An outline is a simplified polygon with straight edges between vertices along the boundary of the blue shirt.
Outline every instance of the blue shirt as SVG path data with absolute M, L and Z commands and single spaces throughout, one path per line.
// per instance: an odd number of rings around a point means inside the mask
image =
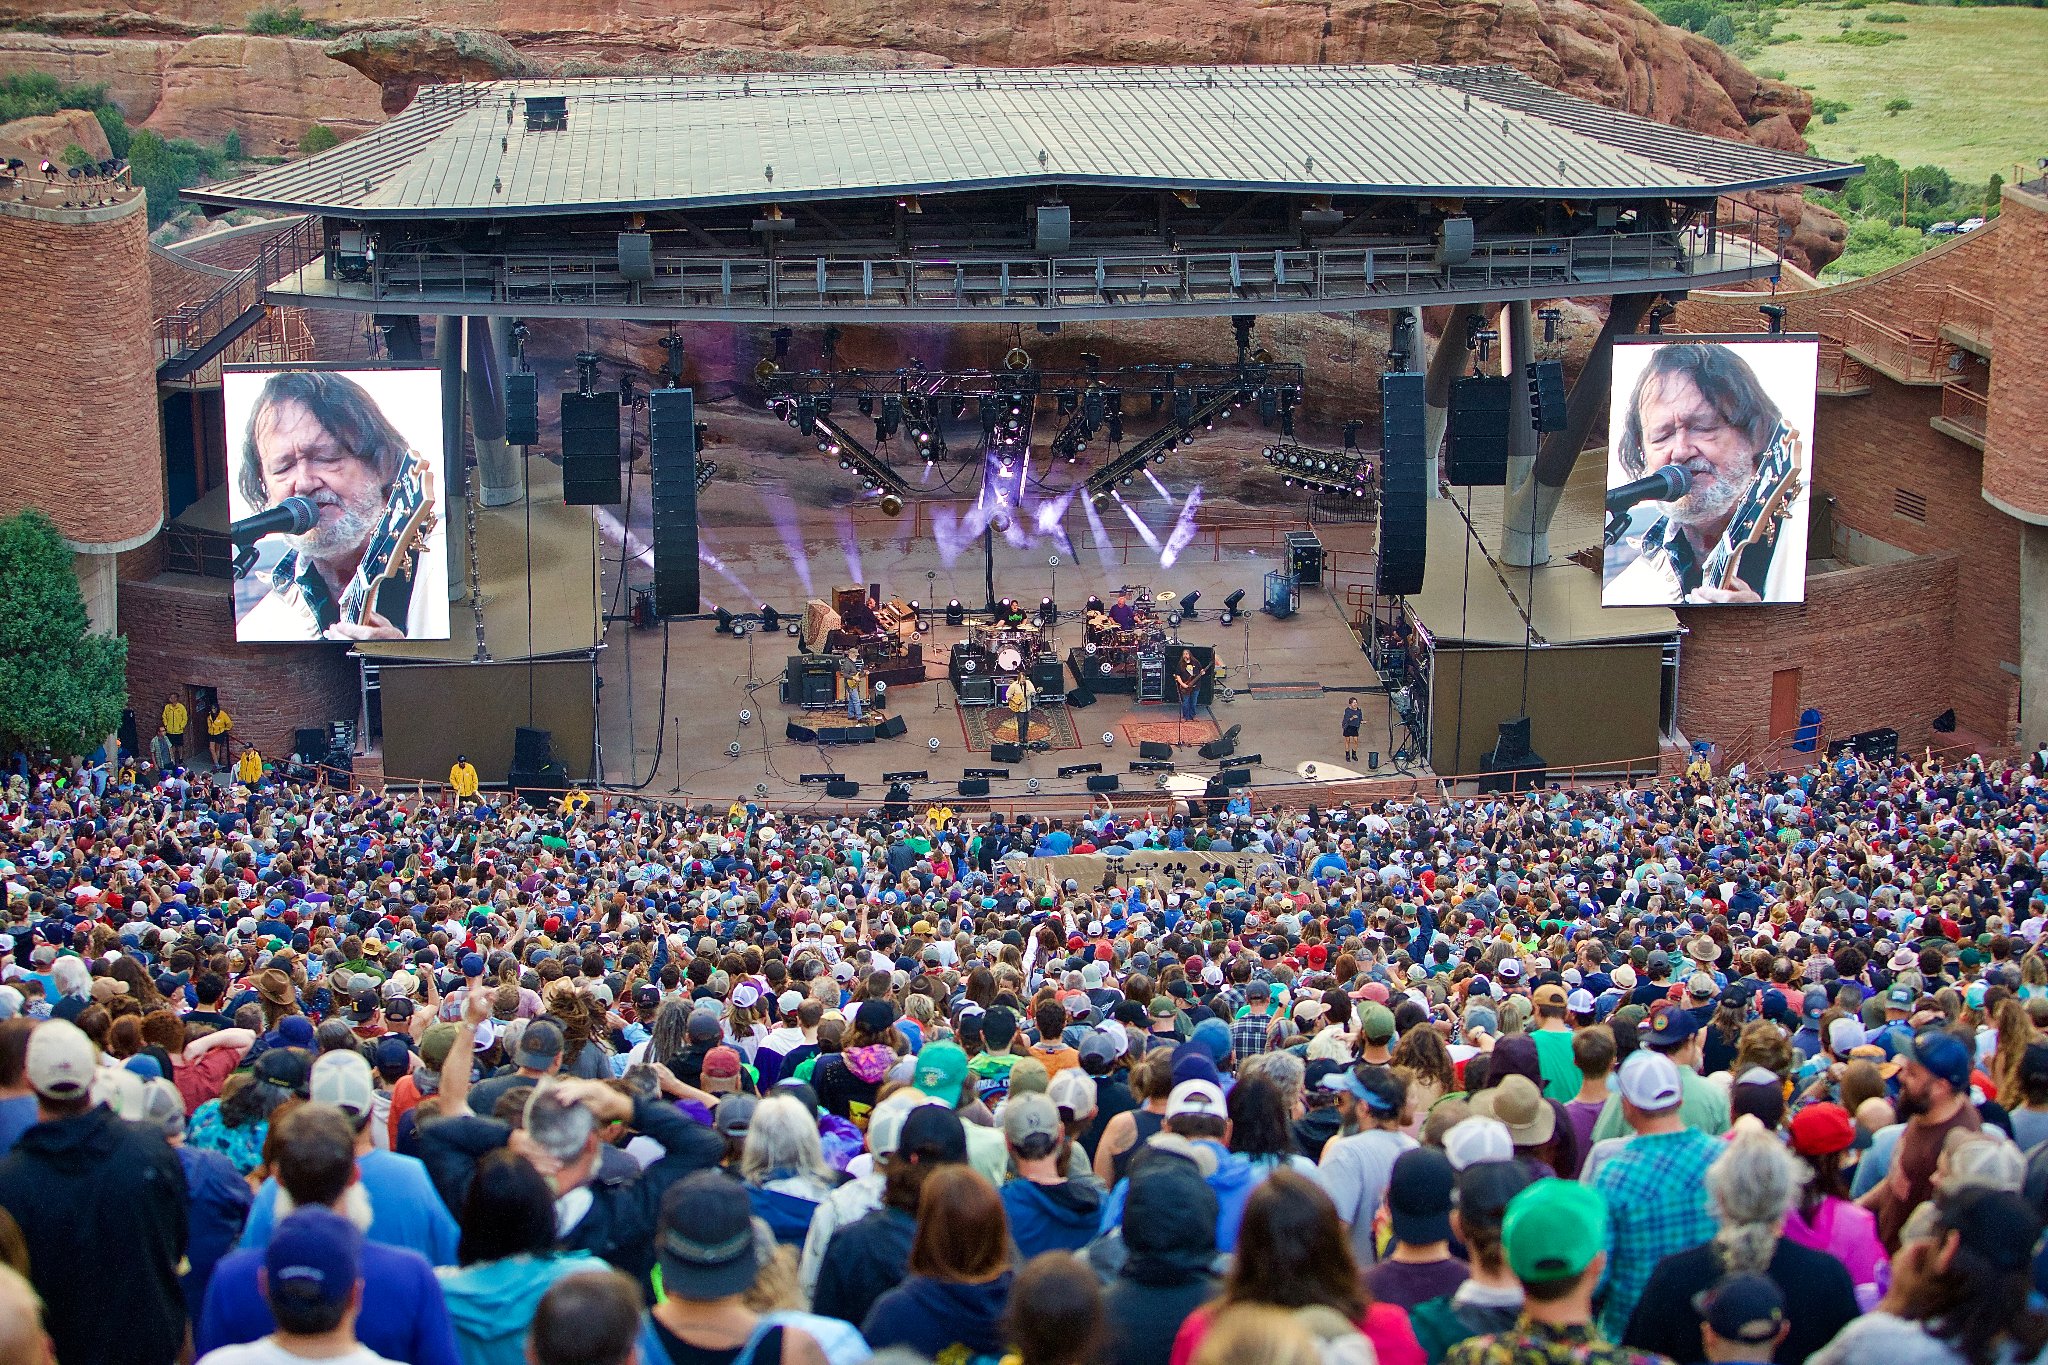
M 455 1265 L 460 1231 L 434 1187 L 423 1163 L 416 1158 L 374 1149 L 357 1158 L 358 1177 L 371 1202 L 372 1220 L 365 1237 L 370 1242 L 406 1248 L 420 1254 L 431 1265 Z M 266 1246 L 276 1222 L 277 1184 L 274 1178 L 266 1180 L 257 1192 L 240 1244 L 245 1249 Z
M 362 1307 L 354 1329 L 361 1344 L 383 1357 L 411 1365 L 461 1365 L 443 1294 L 432 1268 L 416 1253 L 366 1240 L 361 1251 Z M 219 1347 L 256 1341 L 275 1330 L 275 1321 L 261 1291 L 259 1277 L 265 1254 L 259 1248 L 232 1251 L 217 1264 L 193 1336 L 198 1357 Z

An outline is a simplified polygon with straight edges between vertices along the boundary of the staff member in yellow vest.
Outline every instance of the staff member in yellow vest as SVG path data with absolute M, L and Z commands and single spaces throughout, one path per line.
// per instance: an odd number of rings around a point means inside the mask
M 227 768 L 232 738 L 232 717 L 216 703 L 208 713 L 205 722 L 212 762 L 216 769 Z
M 1021 745 L 1027 742 L 1029 716 L 1038 690 L 1026 674 L 1019 673 L 1011 682 L 1005 694 L 1005 704 L 1016 720 L 1016 743 Z
M 264 770 L 263 761 L 259 751 L 252 745 L 244 748 L 235 766 L 235 777 L 242 785 L 254 788 L 260 784 Z
M 479 773 L 465 755 L 460 754 L 448 774 L 448 784 L 454 795 L 458 805 L 476 800 L 479 790 Z
M 185 734 L 189 724 L 189 712 L 182 700 L 173 695 L 165 703 L 161 716 L 164 733 L 168 739 L 174 760 L 183 757 Z

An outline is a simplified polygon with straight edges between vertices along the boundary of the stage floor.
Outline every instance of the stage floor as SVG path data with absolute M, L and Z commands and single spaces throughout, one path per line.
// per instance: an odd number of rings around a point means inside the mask
M 969 632 L 936 621 L 923 642 L 928 682 L 891 688 L 886 712 L 907 722 L 904 736 L 865 744 L 824 746 L 787 740 L 785 724 L 845 725 L 843 712 L 804 711 L 781 704 L 778 688 L 794 639 L 755 631 L 741 640 L 717 633 L 709 620 L 644 630 L 613 623 L 601 659 L 600 733 L 607 782 L 697 802 L 760 794 L 783 807 L 838 806 L 801 775 L 831 772 L 863 784 L 856 804 L 880 803 L 884 772 L 927 771 L 930 780 L 911 784 L 914 801 L 952 799 L 966 767 L 1009 767 L 1012 777 L 991 783 L 992 800 L 1025 797 L 1035 778 L 1043 795 L 1072 795 L 1077 809 L 1087 805 L 1085 776 L 1058 777 L 1061 766 L 1099 762 L 1130 793 L 1160 794 L 1161 775 L 1129 772 L 1140 737 L 1175 742 L 1177 772 L 1206 774 L 1220 766 L 1197 756 L 1199 742 L 1238 725 L 1237 753 L 1262 755 L 1251 779 L 1256 787 L 1298 782 L 1301 763 L 1342 764 L 1340 720 L 1347 696 L 1358 695 L 1367 717 L 1360 752 L 1378 751 L 1382 774 L 1393 774 L 1390 708 L 1337 596 L 1328 587 L 1303 589 L 1298 613 L 1285 621 L 1248 609 L 1227 629 L 1218 620 L 1223 597 L 1243 587 L 1247 609 L 1260 602 L 1264 574 L 1280 565 L 1279 547 L 1237 548 L 1218 536 L 1190 544 L 1170 570 L 1142 543 L 1129 550 L 1075 541 L 1057 569 L 1048 567 L 1046 546 L 995 545 L 995 591 L 1034 604 L 1047 594 L 1071 612 L 1092 592 L 1110 599 L 1121 584 L 1201 592 L 1200 618 L 1179 628 L 1181 643 L 1215 648 L 1219 685 L 1231 688 L 1176 736 L 1177 706 L 1100 692 L 1094 705 L 1037 718 L 1075 746 L 1028 753 L 1022 763 L 996 764 L 982 744 L 990 723 L 1003 741 L 1012 735 L 1009 715 L 964 716 L 945 674 L 950 646 Z M 932 539 L 918 536 L 910 512 L 898 524 L 846 523 L 839 538 L 797 539 L 804 567 L 775 529 L 713 529 L 706 534 L 705 604 L 752 611 L 764 600 L 790 611 L 841 583 L 879 582 L 886 597 L 942 604 L 955 595 L 972 607 L 984 601 L 982 548 L 977 542 L 947 563 Z M 1058 655 L 1083 642 L 1080 621 L 1059 623 Z M 605 564 L 607 601 L 619 563 L 615 527 Z M 1323 528 L 1338 538 L 1370 537 L 1371 527 Z M 628 583 L 645 582 L 645 566 L 633 566 L 630 541 Z

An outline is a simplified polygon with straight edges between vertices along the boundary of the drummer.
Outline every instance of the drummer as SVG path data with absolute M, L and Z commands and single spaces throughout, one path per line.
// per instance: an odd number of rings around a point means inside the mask
M 1025 625 L 1027 619 L 1021 604 L 1013 599 L 1005 599 L 1000 605 L 1002 612 L 1002 624 L 1011 628 L 1018 628 Z
M 1134 628 L 1137 619 L 1136 612 L 1130 601 L 1128 591 L 1120 591 L 1114 604 L 1109 608 L 1108 615 L 1119 629 L 1128 631 Z

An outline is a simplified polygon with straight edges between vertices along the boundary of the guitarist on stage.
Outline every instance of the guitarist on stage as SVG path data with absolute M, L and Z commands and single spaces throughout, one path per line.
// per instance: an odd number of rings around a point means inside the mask
M 238 472 L 239 493 L 251 511 L 262 511 L 296 495 L 312 501 L 320 513 L 311 531 L 283 537 L 290 548 L 270 575 L 270 591 L 237 622 L 237 637 L 244 640 L 373 640 L 446 635 L 446 601 L 434 601 L 446 569 L 423 533 L 406 540 L 389 572 L 372 583 L 354 583 L 380 533 L 389 537 L 394 486 L 409 478 L 411 488 L 431 473 L 367 392 L 352 379 L 332 371 L 283 371 L 269 377 L 251 411 Z M 345 607 L 354 599 L 362 604 L 354 615 Z
M 1192 652 L 1183 650 L 1180 664 L 1174 675 L 1174 682 L 1179 702 L 1181 721 L 1194 720 L 1202 682 L 1206 678 L 1208 670 L 1199 666 L 1197 658 Z
M 1603 602 L 1608 605 L 1660 605 L 1797 601 L 1803 579 L 1804 519 L 1788 514 L 1803 492 L 1802 434 L 1791 428 L 1744 358 L 1722 343 L 1684 343 L 1659 346 L 1634 388 L 1615 456 L 1629 480 L 1675 465 L 1691 475 L 1691 488 L 1675 501 L 1642 503 L 1628 534 L 1608 551 Z

